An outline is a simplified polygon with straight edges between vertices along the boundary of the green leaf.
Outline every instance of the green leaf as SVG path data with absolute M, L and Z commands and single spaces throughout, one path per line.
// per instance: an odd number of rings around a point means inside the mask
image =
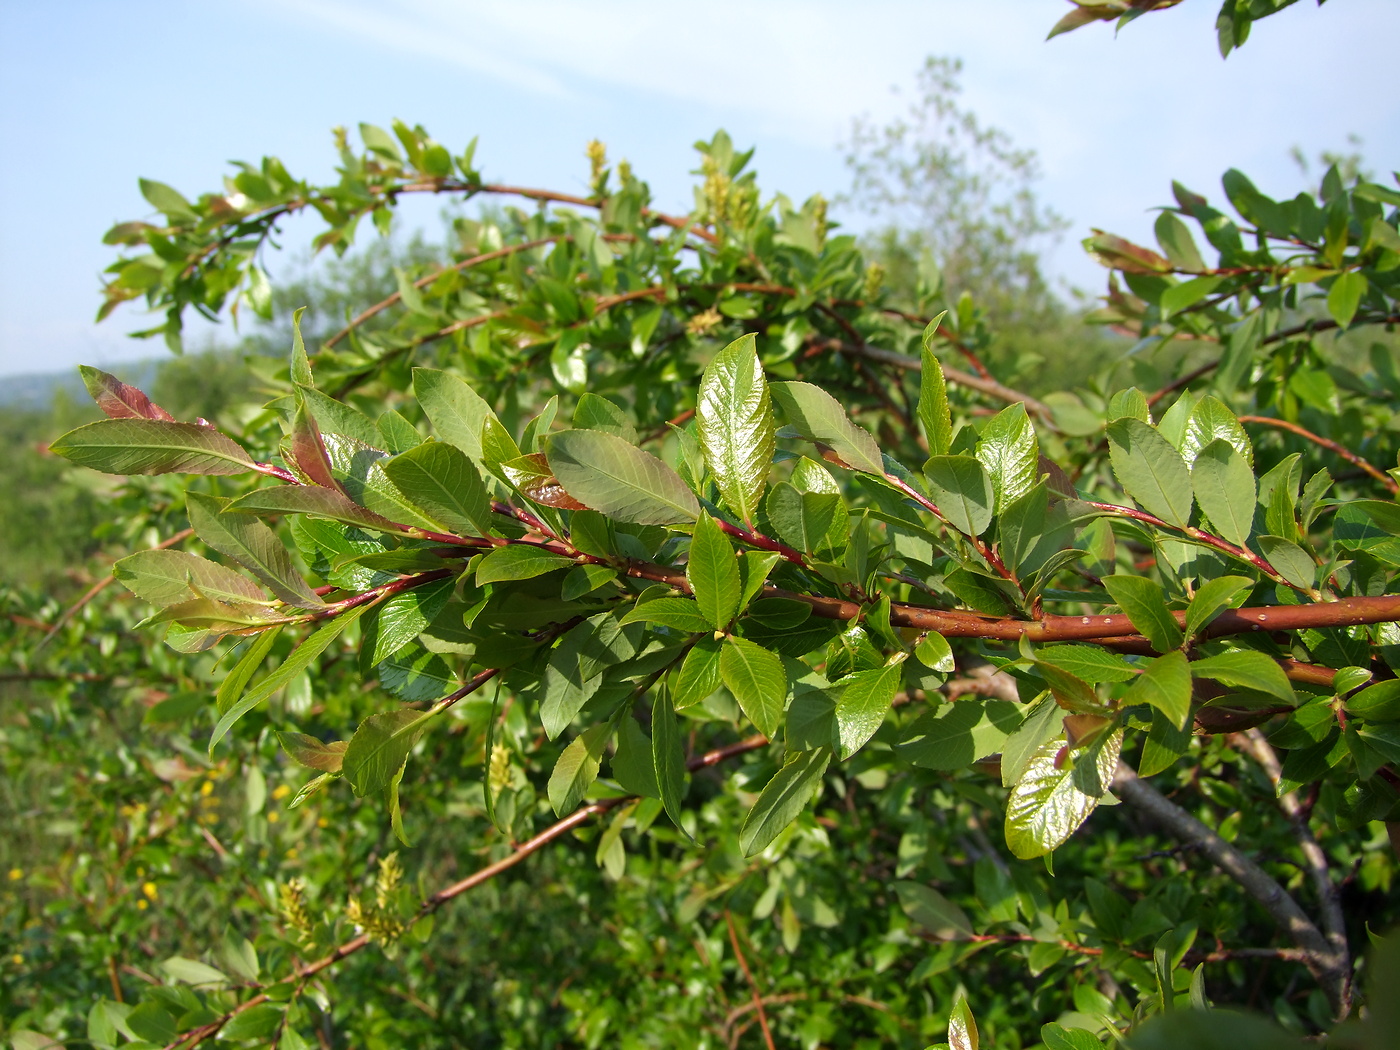
M 495 548 L 481 557 L 475 564 L 475 578 L 478 585 L 507 581 L 530 579 L 575 564 L 572 558 L 529 544 L 509 544 Z
M 1347 713 L 1370 722 L 1392 722 L 1400 719 L 1400 679 L 1390 679 L 1371 686 L 1346 700 L 1344 705 Z
M 235 1014 L 219 1032 L 222 1041 L 232 1041 L 256 1039 L 265 1041 L 276 1032 L 284 1017 L 284 1007 L 265 1003 Z
M 263 678 L 246 693 L 230 691 L 227 708 L 220 702 L 219 709 L 220 717 L 211 736 L 209 747 L 210 753 L 231 727 L 245 714 L 259 703 L 286 685 L 310 665 L 344 630 L 367 610 L 367 606 L 358 606 L 324 623 L 293 650 L 278 668 Z M 220 700 L 224 697 L 221 689 Z
M 772 738 L 781 723 L 788 687 L 787 677 L 780 658 L 774 653 L 746 639 L 731 636 L 725 639 L 720 656 L 720 671 L 723 682 L 734 695 L 744 713 L 759 731 Z
M 766 785 L 746 817 L 739 836 L 740 846 L 745 856 L 753 856 L 765 849 L 806 807 L 821 785 L 821 780 L 831 757 L 826 747 L 789 755 L 784 765 Z
M 1258 539 L 1259 546 L 1266 560 L 1288 583 L 1303 589 L 1312 589 L 1318 567 L 1313 558 L 1298 544 L 1279 536 L 1261 535 Z
M 958 531 L 969 536 L 980 535 L 990 525 L 996 506 L 996 496 L 990 475 L 978 459 L 968 456 L 934 456 L 925 463 L 925 475 L 935 502 L 944 518 Z
M 206 964 L 190 959 L 176 956 L 167 959 L 160 963 L 160 968 L 173 979 L 183 984 L 206 987 L 225 986 L 232 983 L 228 977 L 220 971 Z
M 852 422 L 839 402 L 821 388 L 802 382 L 771 383 L 771 393 L 787 420 L 804 438 L 830 449 L 840 463 L 850 469 L 883 476 L 884 468 L 880 448 L 870 433 Z
M 415 647 L 416 651 L 401 652 L 381 662 L 377 668 L 380 686 L 407 703 L 436 700 L 453 691 L 457 684 L 457 678 L 441 657 L 429 651 Z
M 1033 702 L 1019 728 L 1010 734 L 1002 749 L 1001 777 L 1003 787 L 1012 787 L 1021 779 L 1035 754 L 1045 743 L 1059 734 L 1062 723 L 1062 710 L 1052 695 L 1047 690 L 1038 701 Z
M 277 514 L 303 514 L 330 519 L 376 531 L 387 532 L 402 532 L 402 526 L 357 504 L 337 490 L 310 485 L 284 485 L 254 490 L 236 499 L 225 508 L 228 513 Z
M 545 442 L 547 461 L 556 478 L 572 497 L 590 508 L 616 520 L 641 524 L 664 525 L 697 520 L 700 510 L 698 500 L 677 473 L 659 459 L 613 435 L 597 431 L 568 430 L 550 436 Z
M 484 423 L 489 418 L 494 420 L 496 415 L 471 386 L 458 376 L 443 371 L 417 367 L 413 371 L 414 394 L 441 440 L 457 447 L 476 463 L 483 460 L 481 437 Z
M 622 617 L 622 624 L 637 622 L 655 622 L 678 630 L 692 633 L 707 632 L 713 629 L 709 620 L 702 612 L 697 602 L 691 599 L 677 596 L 665 596 L 636 605 Z
M 1236 650 L 1190 662 L 1190 669 L 1193 676 L 1210 678 L 1230 686 L 1252 690 L 1270 695 L 1291 706 L 1296 706 L 1297 700 L 1290 682 L 1277 662 L 1260 652 L 1249 650 Z
M 1023 721 L 1020 705 L 1007 701 L 960 698 L 956 701 L 936 704 L 932 709 L 921 714 L 906 727 L 894 749 L 901 759 L 921 768 L 937 770 L 963 769 L 999 751 Z
M 1180 450 L 1188 466 L 1192 466 L 1200 451 L 1216 439 L 1223 439 L 1236 449 L 1252 469 L 1254 460 L 1253 447 L 1247 433 L 1233 412 L 1222 402 L 1215 397 L 1207 395 L 1200 400 L 1193 408 L 1186 422 L 1179 445 Z M 1158 430 L 1166 437 L 1166 419 Z
M 1163 211 L 1157 218 L 1154 228 L 1158 242 L 1169 260 L 1176 269 L 1193 273 L 1199 273 L 1207 268 L 1188 226 L 1175 214 L 1169 211 Z
M 342 759 L 342 772 L 357 797 L 362 797 L 385 789 L 403 766 L 426 727 L 431 715 L 425 712 L 411 709 L 402 709 L 373 715 L 362 722 L 351 739 Z
M 950 645 L 944 637 L 936 632 L 929 631 L 919 642 L 914 651 L 915 658 L 929 669 L 950 674 L 956 670 L 956 664 Z
M 254 461 L 242 447 L 218 431 L 195 424 L 152 419 L 119 418 L 99 420 L 66 433 L 49 446 L 50 450 L 77 464 L 108 473 L 121 475 L 156 474 L 175 472 L 202 475 L 236 475 L 254 470 Z
M 325 605 L 293 567 L 289 554 L 276 535 L 267 525 L 244 514 L 227 511 L 227 504 L 219 498 L 192 491 L 186 497 L 188 518 L 198 537 L 209 546 L 249 569 L 286 603 L 308 609 L 323 609 Z
M 137 596 L 156 605 L 166 606 L 201 596 L 216 600 L 238 603 L 261 603 L 267 600 L 267 594 L 254 583 L 235 571 L 195 555 L 176 550 L 147 550 L 122 558 L 113 567 L 113 576 Z
M 670 673 L 669 682 L 674 708 L 681 711 L 706 699 L 720 687 L 723 681 L 720 668 L 721 652 L 721 643 L 713 638 L 702 638 L 690 649 L 679 668 Z
M 385 473 L 406 499 L 430 517 L 443 523 L 450 531 L 463 536 L 489 536 L 491 527 L 491 503 L 478 470 L 462 451 L 452 445 L 428 441 L 386 462 L 384 466 Z
M 292 321 L 293 343 L 289 365 L 289 374 L 293 385 L 314 387 L 313 375 L 307 354 L 301 329 L 301 319 L 307 308 L 303 306 L 294 310 Z
M 960 993 L 950 1014 L 948 1029 L 948 1041 L 950 1050 L 979 1050 L 979 1039 L 978 1030 L 972 1012 L 964 994 Z
M 1005 835 L 1008 846 L 1017 858 L 1025 860 L 1049 853 L 1069 838 L 1084 822 L 1100 802 L 1100 798 L 1080 791 L 1073 782 L 1073 768 L 1067 761 L 1061 769 L 1055 766 L 1062 744 L 1051 740 L 1035 753 L 1008 799 L 1005 827 Z M 1096 771 L 1101 785 L 1110 783 L 1117 765 L 1123 732 L 1118 731 L 1109 738 L 1095 756 Z
M 616 750 L 610 762 L 610 766 L 613 777 L 623 789 L 630 794 L 659 799 L 662 792 L 657 781 L 655 758 L 653 754 L 651 741 L 629 713 L 621 719 Z
M 1160 711 L 1179 729 L 1184 729 L 1190 716 L 1191 694 L 1191 673 L 1185 653 L 1173 651 L 1148 663 L 1143 673 L 1126 691 L 1122 700 L 1124 705 L 1146 703 Z
M 366 618 L 360 649 L 361 672 L 367 677 L 374 666 L 394 655 L 426 629 L 449 599 L 455 586 L 455 579 L 447 578 L 423 584 L 396 594 L 374 607 Z
M 1188 524 L 1194 501 L 1190 476 L 1180 453 L 1150 425 L 1134 418 L 1122 418 L 1110 423 L 1107 429 L 1112 469 L 1123 488 L 1143 509 L 1173 525 L 1184 527 Z
M 686 786 L 686 768 L 683 737 L 670 698 L 665 689 L 657 689 L 653 698 L 651 743 L 656 782 L 666 813 L 677 826 L 681 826 L 682 804 Z
M 693 533 L 685 572 L 697 605 L 713 629 L 725 631 L 738 612 L 742 591 L 740 572 L 733 548 L 728 539 L 709 515 L 701 514 Z
M 600 723 L 589 728 L 577 737 L 564 749 L 556 763 L 548 783 L 547 794 L 556 815 L 562 817 L 576 808 L 586 792 L 596 779 L 600 768 L 601 758 L 611 730 L 609 723 Z
M 756 350 L 756 336 L 747 333 L 716 354 L 703 373 L 696 405 L 696 432 L 710 472 L 725 503 L 751 527 L 755 521 L 775 449 L 775 428 L 769 391 Z
M 896 881 L 893 886 L 899 898 L 901 908 L 913 923 L 930 933 L 935 939 L 952 941 L 971 939 L 977 932 L 961 907 L 930 887 L 913 881 Z
M 199 217 L 185 197 L 169 185 L 156 181 L 142 178 L 138 180 L 141 193 L 149 203 L 175 223 L 197 222 Z
M 216 709 L 221 712 L 226 711 L 236 703 L 242 695 L 252 677 L 263 663 L 282 630 L 281 624 L 257 635 L 251 646 L 229 673 L 219 688 L 216 697 Z
M 1256 503 L 1256 487 L 1254 474 L 1245 457 L 1225 439 L 1215 439 L 1200 450 L 1191 468 L 1192 487 L 1203 512 L 1220 535 L 1238 546 L 1244 547 L 1251 534 Z
M 1368 289 L 1368 281 L 1364 274 L 1357 270 L 1349 270 L 1337 276 L 1327 295 L 1327 310 L 1340 328 L 1345 329 L 1350 325 L 1356 314 L 1361 301 Z
M 591 564 L 583 564 L 575 567 L 565 578 L 561 587 L 560 600 L 570 602 L 592 593 L 618 577 L 618 571 L 610 566 Z
M 929 345 L 936 334 L 944 314 L 939 314 L 925 329 L 922 346 L 920 396 L 918 410 L 931 456 L 945 456 L 950 449 L 952 437 L 952 427 L 946 388 L 946 380 L 940 363 Z
M 636 428 L 621 408 L 606 398 L 587 391 L 580 396 L 573 415 L 573 424 L 575 428 L 595 430 L 611 433 L 632 444 L 636 444 L 638 439 Z
M 841 759 L 845 760 L 857 751 L 871 738 L 884 722 L 902 678 L 902 666 L 898 663 L 850 674 L 835 684 L 842 688 L 835 705 Z
M 1226 279 L 1216 276 L 1202 276 L 1185 281 L 1180 284 L 1169 287 L 1163 291 L 1158 304 L 1164 321 L 1173 315 L 1203 300 L 1220 286 Z
M 1181 630 L 1167 607 L 1165 594 L 1159 584 L 1145 577 L 1125 575 L 1103 577 L 1103 583 L 1113 601 L 1120 607 L 1134 625 L 1148 640 L 1156 650 L 1163 653 L 1180 648 L 1184 640 Z
M 1039 648 L 1035 655 L 1038 662 L 1051 664 L 1064 670 L 1089 683 L 1116 682 L 1127 682 L 1137 677 L 1137 671 L 1121 656 L 1092 646 L 1069 644 L 1060 644 Z
M 1047 1050 L 1102 1050 L 1103 1045 L 1095 1035 L 1081 1028 L 1068 1028 L 1053 1022 L 1041 1026 L 1040 1037 Z
M 764 508 L 770 524 L 784 542 L 805 553 L 812 553 L 830 546 L 829 533 L 843 502 L 838 494 L 819 492 L 801 492 L 789 482 L 781 482 L 771 488 Z
M 996 494 L 996 509 L 998 513 L 1009 503 L 1028 492 L 1039 478 L 1039 450 L 1038 441 L 1023 404 L 1017 403 L 1003 410 L 982 425 L 975 451 L 976 458 L 986 469 Z
M 1237 595 L 1253 587 L 1253 580 L 1240 576 L 1224 576 L 1207 581 L 1198 588 L 1186 611 L 1185 624 L 1185 635 L 1193 638 L 1222 611 L 1230 605 Z

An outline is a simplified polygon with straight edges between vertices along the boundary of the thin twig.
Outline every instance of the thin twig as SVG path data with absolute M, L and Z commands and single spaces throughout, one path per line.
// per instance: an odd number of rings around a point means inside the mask
M 1306 439 L 1337 454 L 1383 484 L 1393 495 L 1400 494 L 1400 484 L 1357 454 L 1336 442 L 1313 432 L 1295 423 L 1279 419 L 1254 415 L 1242 415 L 1237 418 L 1242 423 L 1255 423 L 1290 432 Z
M 764 1038 L 768 1050 L 775 1050 L 774 1044 L 759 988 L 741 948 L 736 928 L 730 911 L 726 907 L 725 914 L 730 940 L 735 952 L 736 958 L 749 985 L 753 1002 Z

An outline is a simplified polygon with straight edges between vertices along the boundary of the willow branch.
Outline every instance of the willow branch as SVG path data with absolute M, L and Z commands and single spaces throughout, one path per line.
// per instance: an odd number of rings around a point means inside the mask
M 1348 1006 L 1349 965 L 1344 952 L 1340 954 L 1284 888 L 1261 867 L 1184 809 L 1168 799 L 1125 765 L 1120 765 L 1111 786 L 1116 793 L 1176 838 L 1200 850 L 1256 900 L 1304 954 L 1302 961 L 1323 989 L 1338 1017 L 1345 1016 Z
M 1254 415 L 1242 415 L 1237 418 L 1242 423 L 1253 423 L 1267 426 L 1293 433 L 1337 454 L 1383 484 L 1393 495 L 1400 494 L 1400 484 L 1357 454 L 1336 442 L 1313 432 L 1295 423 L 1279 419 Z
M 750 988 L 751 996 L 766 1046 L 770 1050 L 775 1050 L 774 1043 L 760 991 L 741 948 L 736 928 L 730 911 L 726 908 L 725 915 L 730 940 L 737 960 Z

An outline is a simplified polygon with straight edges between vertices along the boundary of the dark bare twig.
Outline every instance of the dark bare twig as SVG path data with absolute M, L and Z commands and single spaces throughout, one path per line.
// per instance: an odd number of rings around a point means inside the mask
M 764 1002 L 757 984 L 741 948 L 736 928 L 730 911 L 726 908 L 725 917 L 731 943 L 734 949 L 736 958 L 749 985 L 752 999 L 762 1033 L 768 1050 L 776 1050 L 764 1007 Z

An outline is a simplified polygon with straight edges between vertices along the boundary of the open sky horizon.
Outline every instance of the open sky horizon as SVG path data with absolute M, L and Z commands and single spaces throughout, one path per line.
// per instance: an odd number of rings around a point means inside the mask
M 1196 0 L 1146 17 L 1116 34 L 1102 23 L 1047 42 L 1045 33 L 1069 6 L 1049 0 L 875 0 L 860 7 L 823 0 L 754 3 L 600 0 L 585 6 L 553 0 L 209 0 L 0 2 L 0 298 L 0 376 L 68 369 L 80 362 L 108 366 L 165 353 L 159 341 L 131 341 L 125 333 L 156 323 L 135 303 L 95 326 L 101 271 L 116 255 L 100 238 L 110 224 L 151 213 L 136 186 L 140 176 L 167 182 L 191 197 L 218 187 L 230 161 L 278 154 L 295 175 L 329 182 L 335 164 L 330 127 L 419 122 L 454 152 L 479 135 L 478 159 L 486 177 L 574 192 L 586 188 L 585 143 L 597 136 L 651 184 L 659 208 L 687 211 L 695 159 L 691 143 L 723 126 L 741 148 L 757 147 L 754 163 L 765 195 L 836 195 L 850 186 L 841 148 L 858 116 L 886 122 L 905 106 L 926 55 L 961 58 L 964 107 L 1039 157 L 1038 197 L 1072 223 L 1047 267 L 1062 282 L 1098 294 L 1105 275 L 1078 247 L 1093 226 L 1151 243 L 1152 208 L 1169 202 L 1172 178 L 1221 201 L 1220 173 L 1240 167 L 1268 194 L 1290 197 L 1308 184 L 1289 152 L 1349 151 L 1356 135 L 1367 166 L 1386 182 L 1400 161 L 1400 96 L 1385 73 L 1400 26 L 1400 5 L 1391 0 L 1334 0 L 1322 8 L 1305 1 L 1257 24 L 1245 48 L 1222 61 L 1212 26 L 1218 3 Z

